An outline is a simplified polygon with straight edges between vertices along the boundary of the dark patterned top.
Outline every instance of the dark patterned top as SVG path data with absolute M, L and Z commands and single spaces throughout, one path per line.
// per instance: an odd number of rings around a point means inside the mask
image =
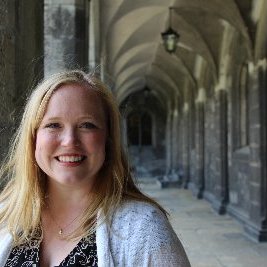
M 59 265 L 54 267 L 77 267 L 81 266 L 94 267 L 98 266 L 97 250 L 96 243 L 96 236 L 94 232 L 93 234 L 87 237 L 81 239 L 75 247 L 68 255 Z M 40 258 L 39 254 L 40 246 L 42 239 L 42 233 L 41 229 L 36 232 L 36 237 L 21 245 L 13 248 L 5 265 L 5 267 L 40 267 Z

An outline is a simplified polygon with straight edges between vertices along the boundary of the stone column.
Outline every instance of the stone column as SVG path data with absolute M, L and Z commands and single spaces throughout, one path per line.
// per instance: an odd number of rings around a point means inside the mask
M 218 142 L 217 152 L 218 174 L 215 189 L 215 198 L 212 204 L 214 208 L 219 214 L 224 214 L 226 211 L 226 207 L 228 202 L 229 196 L 228 198 L 229 193 L 228 178 L 228 143 L 227 134 L 228 130 L 227 123 L 227 90 L 219 88 L 216 92 L 216 108 L 217 112 L 216 117 L 216 121 L 217 125 L 216 130 L 217 130 L 216 134 Z
M 15 1 L 6 0 L 0 2 L 0 17 L 1 21 L 0 36 L 0 95 L 1 99 L 0 112 L 0 158 L 2 160 L 5 153 L 9 144 L 10 133 L 12 132 L 12 122 L 13 120 L 11 115 L 14 110 L 15 106 L 15 40 Z
M 178 169 L 179 164 L 178 163 L 178 112 L 175 108 L 175 110 L 170 110 L 167 117 L 166 132 L 166 172 L 163 178 L 159 180 L 161 183 L 162 188 L 169 187 L 177 187 L 181 185 Z
M 267 155 L 267 94 L 266 87 L 267 83 L 266 79 L 267 71 L 267 62 L 266 59 L 258 62 L 258 66 L 255 67 L 252 62 L 249 67 L 250 78 L 249 97 L 250 102 L 249 111 L 250 124 L 249 135 L 251 153 L 250 154 L 250 172 L 251 174 L 249 182 L 250 201 L 249 212 L 249 218 L 245 225 L 245 231 L 249 237 L 257 241 L 267 241 Z
M 183 144 L 182 142 L 183 148 L 183 172 L 183 184 L 184 188 L 188 188 L 188 185 L 190 181 L 190 165 L 189 167 L 190 161 L 190 150 L 189 152 L 190 146 L 190 142 L 189 137 L 190 139 L 189 133 L 190 135 L 189 124 L 189 104 L 187 103 L 184 104 L 183 113 L 183 126 L 182 124 L 183 130 Z
M 98 73 L 100 72 L 100 55 L 101 47 L 100 36 L 102 32 L 101 33 L 100 24 L 100 1 L 98 0 L 91 0 L 90 3 L 89 32 L 90 35 L 89 40 L 89 52 L 88 50 L 89 56 L 89 62 L 90 68 L 91 68 Z
M 0 97 L 1 101 L 0 110 L 0 160 L 4 157 L 6 151 L 9 145 L 9 141 L 14 131 L 16 125 L 20 119 L 22 106 L 26 97 L 27 92 L 43 75 L 43 62 L 42 58 L 43 52 L 43 2 L 33 0 L 25 1 L 5 0 L 0 2 L 0 19 L 1 23 L 0 32 Z
M 178 111 L 176 107 L 172 112 L 172 114 L 171 119 L 172 117 L 171 126 L 171 139 L 169 145 L 171 146 L 169 147 L 170 153 L 170 166 L 168 174 L 168 178 L 170 182 L 170 186 L 171 185 L 175 187 L 181 185 L 181 181 L 179 176 L 178 151 L 178 141 L 179 137 L 178 130 Z
M 197 198 L 203 198 L 203 195 L 205 186 L 204 171 L 205 168 L 204 163 L 205 165 L 204 158 L 204 137 L 205 139 L 204 132 L 204 105 L 206 98 L 205 89 L 203 88 L 199 88 L 198 91 L 198 95 L 195 101 L 195 128 L 192 134 L 195 134 L 195 147 L 194 151 L 195 155 L 195 161 L 190 163 L 195 165 L 194 166 L 194 170 L 195 172 L 193 176 L 191 176 L 191 180 L 189 184 L 189 187 Z
M 89 8 L 89 1 L 85 0 L 45 0 L 45 61 L 45 77 L 51 73 L 57 72 L 64 69 L 83 68 L 88 68 L 88 44 L 89 24 L 88 20 Z
M 204 170 L 204 103 L 200 101 L 197 101 L 196 104 L 196 166 L 196 183 L 194 186 L 194 191 L 193 191 L 197 198 L 202 198 L 205 187 Z
M 43 78 L 43 55 L 44 51 L 43 46 L 43 33 L 44 35 L 43 26 L 44 28 L 43 20 L 44 16 L 43 1 L 28 0 L 30 1 L 15 1 L 15 9 L 17 10 L 16 17 L 16 43 L 15 41 L 16 49 L 15 61 L 16 95 L 16 102 L 17 110 L 20 110 L 24 103 L 26 96 L 26 92 L 28 91 Z
M 178 172 L 178 166 L 179 168 L 178 161 L 178 154 L 179 146 L 178 148 L 179 132 L 178 126 L 179 122 L 178 112 L 177 108 L 176 108 L 173 113 L 172 130 L 172 140 L 171 144 L 172 150 L 172 172 L 175 174 L 179 173 Z
M 122 143 L 125 148 L 129 147 L 128 146 L 127 131 L 127 118 L 124 116 L 122 116 L 121 121 L 122 119 L 121 123 L 122 127 L 121 132 Z
M 169 110 L 167 117 L 166 128 L 166 175 L 170 174 L 172 166 L 172 143 L 171 145 L 172 139 L 172 110 Z

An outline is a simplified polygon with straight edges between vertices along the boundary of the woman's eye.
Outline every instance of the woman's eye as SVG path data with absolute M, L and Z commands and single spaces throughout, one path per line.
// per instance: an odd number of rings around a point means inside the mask
M 90 122 L 85 122 L 81 124 L 80 128 L 93 129 L 98 127 L 94 124 Z
M 45 128 L 49 128 L 53 129 L 60 128 L 60 124 L 58 123 L 49 123 L 45 125 Z

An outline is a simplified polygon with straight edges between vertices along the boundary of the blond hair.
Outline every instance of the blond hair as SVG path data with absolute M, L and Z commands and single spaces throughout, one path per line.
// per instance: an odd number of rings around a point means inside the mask
M 7 179 L 7 183 L 3 191 L 0 196 L 0 202 L 2 206 L 0 210 L 0 225 L 6 225 L 12 234 L 16 244 L 20 244 L 33 237 L 35 230 L 40 225 L 41 211 L 44 205 L 45 193 L 45 185 L 46 175 L 38 166 L 35 159 L 35 146 L 36 132 L 45 113 L 47 105 L 54 91 L 64 84 L 79 84 L 94 90 L 99 96 L 103 104 L 108 122 L 108 133 L 106 145 L 106 158 L 101 170 L 101 179 L 96 179 L 97 183 L 94 188 L 97 193 L 92 203 L 85 212 L 81 220 L 81 227 L 74 232 L 71 238 L 79 237 L 79 233 L 88 234 L 95 230 L 95 219 L 100 208 L 102 209 L 104 215 L 103 220 L 109 220 L 113 212 L 120 204 L 122 200 L 129 199 L 134 199 L 151 203 L 157 206 L 165 213 L 165 211 L 153 200 L 142 194 L 135 184 L 129 168 L 129 165 L 121 144 L 120 114 L 118 106 L 112 93 L 100 80 L 93 76 L 77 70 L 58 73 L 43 81 L 35 88 L 28 101 L 19 127 L 16 133 L 9 151 L 6 162 L 3 164 L 0 175 L 1 179 Z

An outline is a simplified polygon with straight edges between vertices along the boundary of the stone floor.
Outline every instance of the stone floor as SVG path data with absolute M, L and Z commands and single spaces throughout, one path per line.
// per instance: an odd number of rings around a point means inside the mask
M 170 212 L 170 220 L 176 232 L 184 246 L 190 260 L 192 267 L 267 267 L 267 243 L 255 243 L 244 236 L 244 232 L 242 226 L 236 221 L 228 215 L 219 216 L 211 208 L 209 203 L 204 200 L 198 200 L 194 198 L 189 190 L 181 189 L 162 189 L 150 179 L 140 181 L 140 186 L 146 194 L 150 195 L 155 199 L 166 209 Z

